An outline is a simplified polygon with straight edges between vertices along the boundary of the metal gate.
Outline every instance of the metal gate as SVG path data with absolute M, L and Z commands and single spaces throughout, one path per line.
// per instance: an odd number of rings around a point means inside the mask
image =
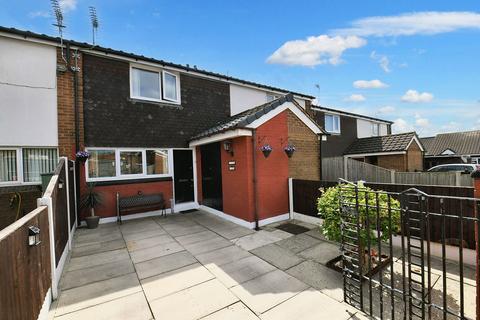
M 480 242 L 478 231 L 480 203 L 478 199 L 470 198 L 430 195 L 416 189 L 409 189 L 399 193 L 375 191 L 341 179 L 339 186 L 339 197 L 341 212 L 341 245 L 343 269 L 343 289 L 345 302 L 363 311 L 372 317 L 382 319 L 476 319 L 476 306 L 478 278 L 475 272 L 476 255 L 475 250 Z

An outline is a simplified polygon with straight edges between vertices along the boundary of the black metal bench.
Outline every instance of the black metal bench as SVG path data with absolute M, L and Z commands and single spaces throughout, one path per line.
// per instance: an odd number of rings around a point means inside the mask
M 125 197 L 121 197 L 117 191 L 117 222 L 122 224 L 122 214 L 134 212 L 142 212 L 156 210 L 161 210 L 161 216 L 166 216 L 166 206 L 164 197 L 162 193 L 145 195 L 139 191 L 138 195 Z

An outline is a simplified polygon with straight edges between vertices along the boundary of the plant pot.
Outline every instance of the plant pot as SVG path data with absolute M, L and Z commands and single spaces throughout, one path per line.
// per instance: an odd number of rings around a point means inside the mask
M 94 229 L 98 227 L 100 217 L 98 216 L 89 216 L 85 218 L 85 219 L 87 226 L 88 229 Z
M 285 152 L 290 159 L 294 153 L 294 150 L 285 150 Z
M 270 154 L 272 151 L 273 150 L 263 150 L 262 152 L 265 158 L 268 158 Z
M 89 158 L 81 157 L 77 157 L 76 160 L 77 158 L 78 162 L 84 164 L 88 159 Z

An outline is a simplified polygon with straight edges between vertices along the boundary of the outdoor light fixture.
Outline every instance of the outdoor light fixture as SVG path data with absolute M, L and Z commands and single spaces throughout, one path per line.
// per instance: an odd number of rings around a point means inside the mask
M 30 226 L 29 228 L 28 235 L 28 242 L 29 246 L 35 246 L 41 243 L 40 238 L 40 230 L 38 227 L 34 226 Z
M 64 188 L 63 187 L 64 182 L 63 179 L 59 179 L 59 181 L 58 188 L 60 189 Z
M 229 152 L 232 156 L 233 154 L 233 150 L 232 141 L 230 140 L 225 140 L 223 146 L 224 146 L 224 150 L 227 152 Z

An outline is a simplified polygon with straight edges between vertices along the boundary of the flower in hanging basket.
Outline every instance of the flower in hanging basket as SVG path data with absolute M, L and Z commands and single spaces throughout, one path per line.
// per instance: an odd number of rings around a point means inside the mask
M 80 161 L 81 162 L 85 162 L 88 158 L 89 160 L 90 154 L 90 153 L 86 151 L 80 151 L 76 153 L 76 159 Z
M 260 149 L 264 155 L 266 159 L 269 156 L 273 149 L 271 145 L 267 144 L 265 145 L 263 145 Z
M 290 145 L 290 144 L 286 146 L 285 146 L 284 150 L 288 157 L 290 158 L 292 156 L 296 149 L 294 145 Z

